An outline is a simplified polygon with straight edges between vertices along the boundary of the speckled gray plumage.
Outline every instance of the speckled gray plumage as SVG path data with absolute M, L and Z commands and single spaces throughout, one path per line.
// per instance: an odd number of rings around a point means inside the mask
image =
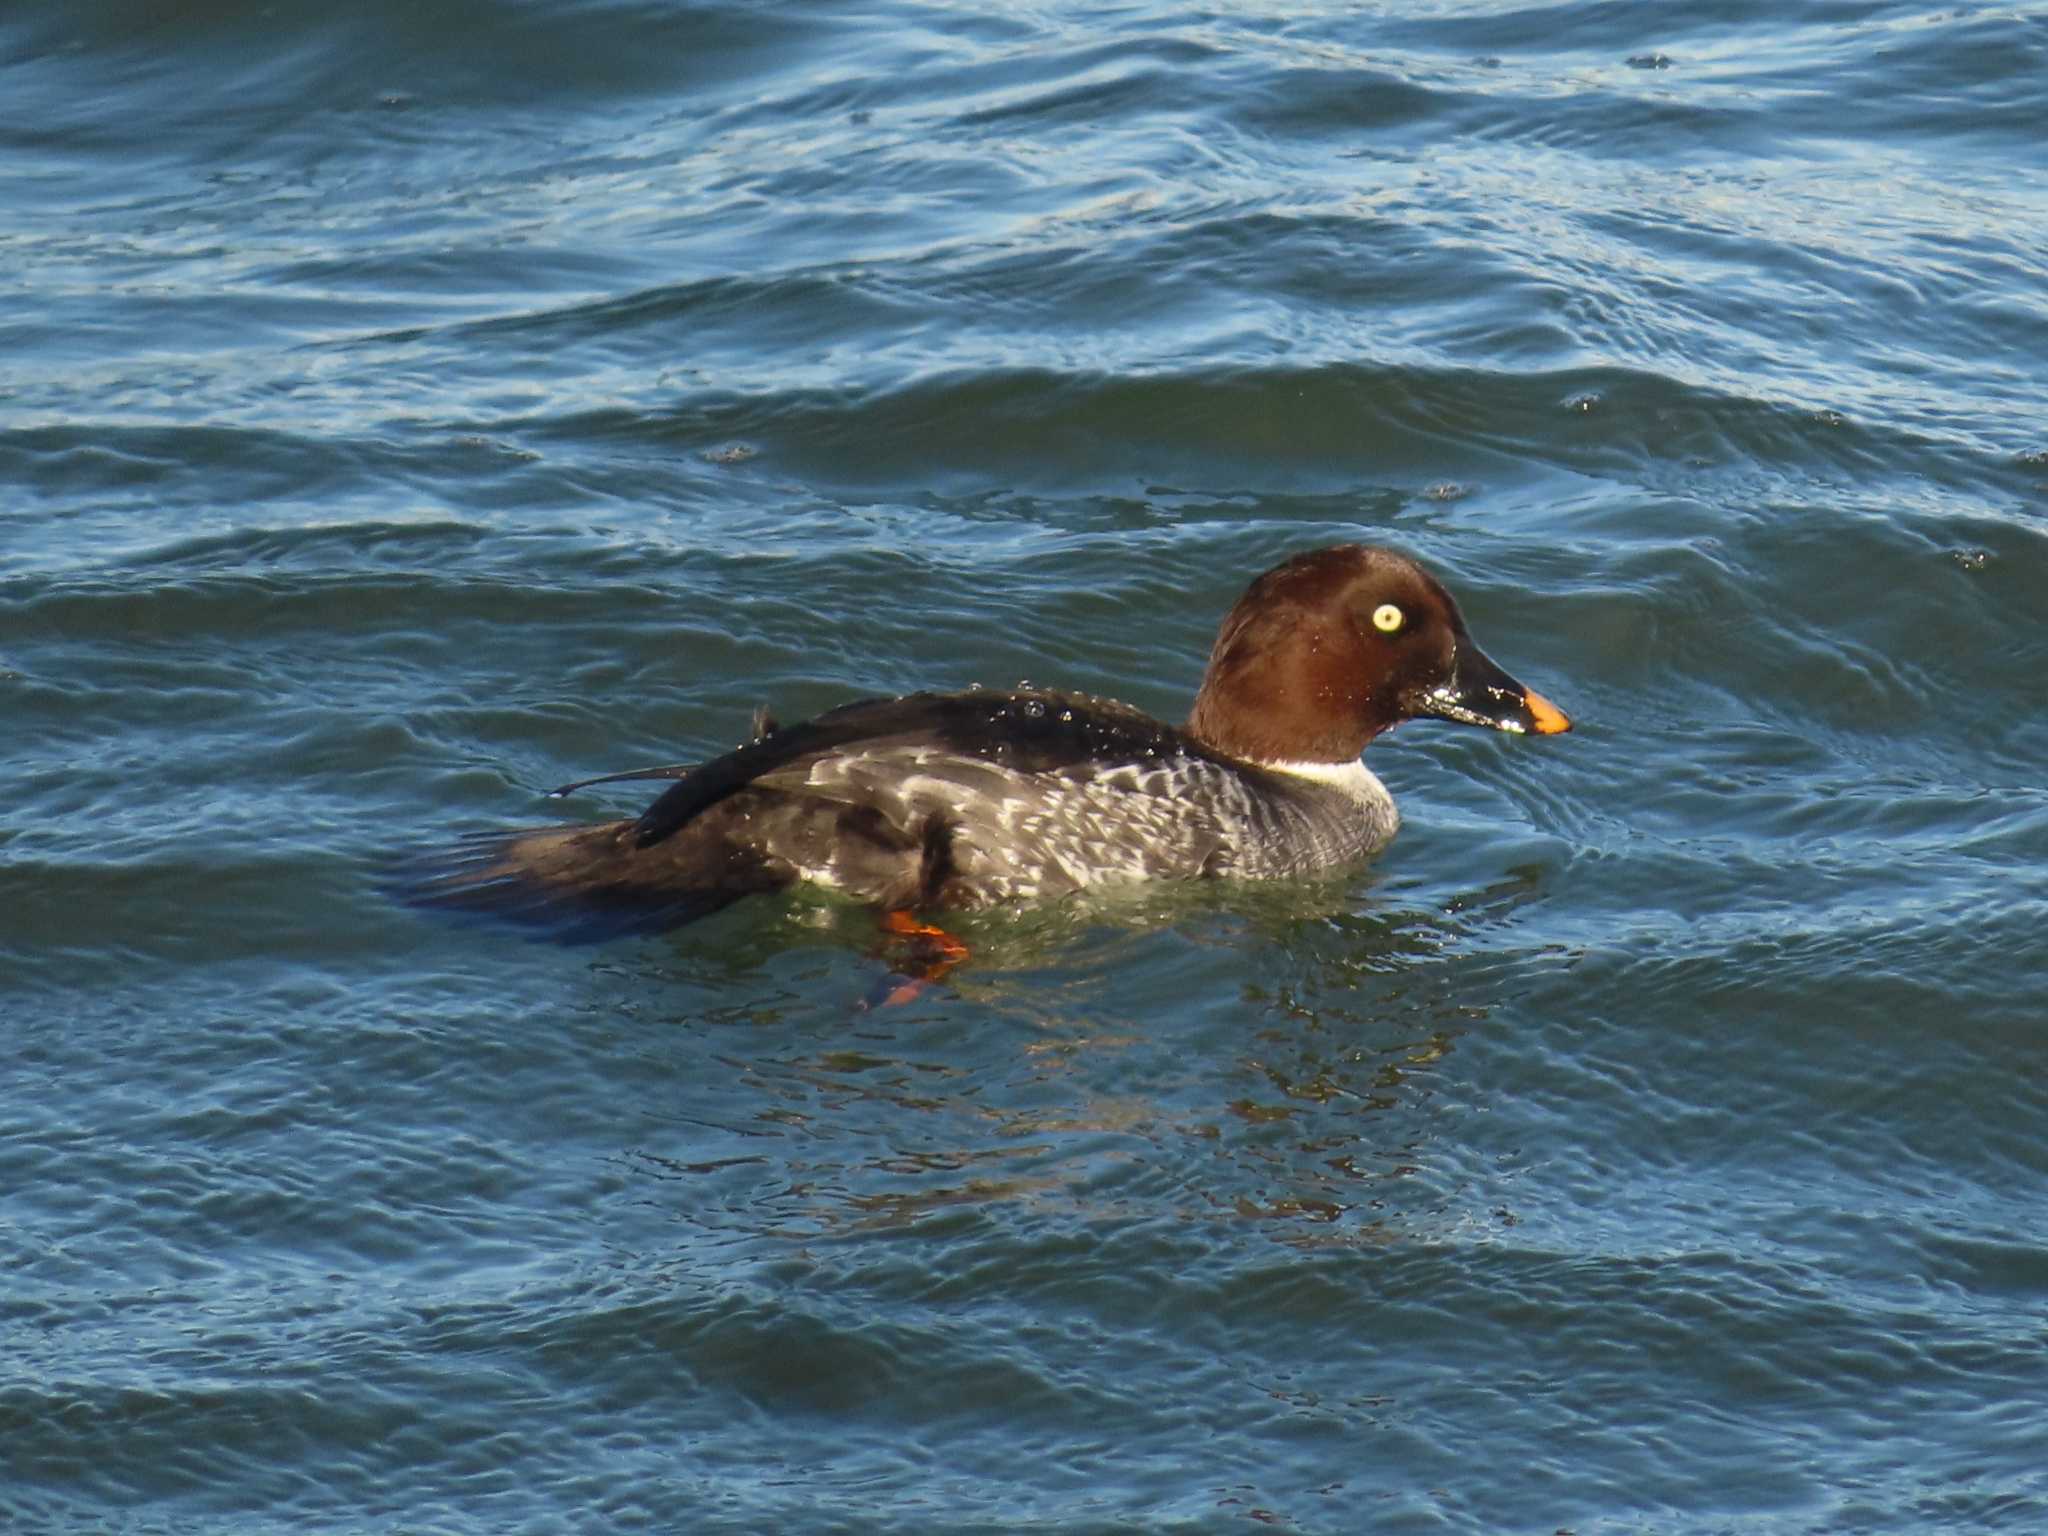
M 883 907 L 975 907 L 1015 899 L 1046 899 L 1130 881 L 1216 877 L 1269 878 L 1314 873 L 1364 858 L 1391 838 L 1398 821 L 1391 798 L 1361 764 L 1348 774 L 1241 763 L 1210 751 L 1179 731 L 1117 702 L 1050 691 L 974 692 L 865 701 L 763 737 L 701 767 L 664 767 L 609 777 L 676 780 L 639 820 L 540 829 L 477 845 L 417 891 L 430 903 L 548 918 L 565 905 L 620 918 L 614 926 L 672 926 L 753 892 L 808 881 Z

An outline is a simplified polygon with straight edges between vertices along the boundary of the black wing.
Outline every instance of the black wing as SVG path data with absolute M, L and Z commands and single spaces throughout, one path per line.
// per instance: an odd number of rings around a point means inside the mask
M 618 782 L 644 780 L 679 780 L 694 772 L 699 764 L 687 763 L 613 772 L 565 784 L 548 792 L 548 798 L 562 798 L 589 787 Z M 756 706 L 753 717 L 751 736 L 756 741 L 779 730 L 776 718 L 767 704 Z
M 649 769 L 610 778 L 675 777 L 678 781 L 647 808 L 636 824 L 634 842 L 643 849 L 663 840 L 711 807 L 764 776 L 809 758 L 859 743 L 919 739 L 1022 772 L 1050 772 L 1088 762 L 1131 761 L 1174 754 L 1215 757 L 1178 730 L 1116 701 L 1082 695 L 1030 690 L 1003 692 L 977 690 L 950 694 L 918 693 L 895 698 L 858 701 L 770 733 L 694 769 Z

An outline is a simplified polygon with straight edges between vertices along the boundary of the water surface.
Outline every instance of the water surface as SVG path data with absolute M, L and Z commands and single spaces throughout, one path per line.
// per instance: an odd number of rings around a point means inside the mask
M 1274 7 L 644 6 L 478 0 L 449 10 L 17 5 L 0 17 L 0 717 L 0 1267 L 0 1508 L 20 1530 L 378 1530 L 1978 1532 L 2048 1525 L 2045 926 L 2048 915 L 2048 434 L 2048 21 L 2033 7 Z M 560 816 L 554 783 L 730 746 L 764 699 L 789 719 L 868 693 L 1033 679 L 1183 714 L 1218 616 L 1257 570 L 1344 538 L 1396 543 L 1443 573 L 1490 653 L 1578 719 L 1554 742 L 1412 724 L 1371 750 L 1408 823 L 1376 865 L 1330 884 L 977 918 L 977 960 L 906 1008 L 856 1013 L 881 968 L 859 917 L 814 901 L 754 902 L 674 937 L 566 950 L 397 908 L 375 878 L 392 850 Z M 638 808 L 629 785 L 577 802 L 590 817 Z

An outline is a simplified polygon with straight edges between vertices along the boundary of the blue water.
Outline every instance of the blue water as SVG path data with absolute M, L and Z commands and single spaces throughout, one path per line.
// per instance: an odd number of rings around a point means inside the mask
M 0 23 L 0 1522 L 17 1531 L 973 1531 L 1980 1532 L 2048 1530 L 2048 788 L 2048 10 L 1865 5 L 1249 7 L 642 6 L 476 0 L 451 9 L 15 4 Z M 1407 823 L 1374 866 L 1326 883 L 975 917 L 975 959 L 904 1008 L 856 1010 L 886 968 L 863 916 L 817 899 L 757 900 L 672 937 L 569 949 L 396 906 L 378 879 L 393 853 L 561 817 L 552 784 L 730 746 L 765 699 L 787 720 L 869 693 L 1033 679 L 1184 715 L 1217 619 L 1252 574 L 1343 538 L 1395 543 L 1443 574 L 1489 653 L 1574 714 L 1574 734 L 1538 742 L 1413 723 L 1370 750 Z M 592 818 L 638 810 L 631 784 L 567 803 Z

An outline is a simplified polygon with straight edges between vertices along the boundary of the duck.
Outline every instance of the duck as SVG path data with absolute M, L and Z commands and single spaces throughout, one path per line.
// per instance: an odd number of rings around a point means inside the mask
M 751 740 L 709 761 L 627 770 L 562 785 L 556 796 L 632 780 L 668 782 L 637 817 L 485 834 L 443 858 L 406 887 L 415 904 L 548 923 L 564 938 L 660 931 L 698 920 L 748 897 L 809 883 L 875 909 L 888 932 L 947 937 L 919 915 L 1054 900 L 1145 881 L 1282 880 L 1319 875 L 1369 859 L 1391 841 L 1401 821 L 1392 794 L 1362 760 L 1369 743 L 1402 722 L 1425 717 L 1517 735 L 1555 736 L 1573 727 L 1561 709 L 1508 674 L 1476 645 L 1450 591 L 1412 558 L 1384 546 L 1342 544 L 1301 553 L 1256 577 L 1222 620 L 1186 723 L 1174 726 L 1108 697 L 1027 686 L 862 698 L 788 726 L 760 714 Z

